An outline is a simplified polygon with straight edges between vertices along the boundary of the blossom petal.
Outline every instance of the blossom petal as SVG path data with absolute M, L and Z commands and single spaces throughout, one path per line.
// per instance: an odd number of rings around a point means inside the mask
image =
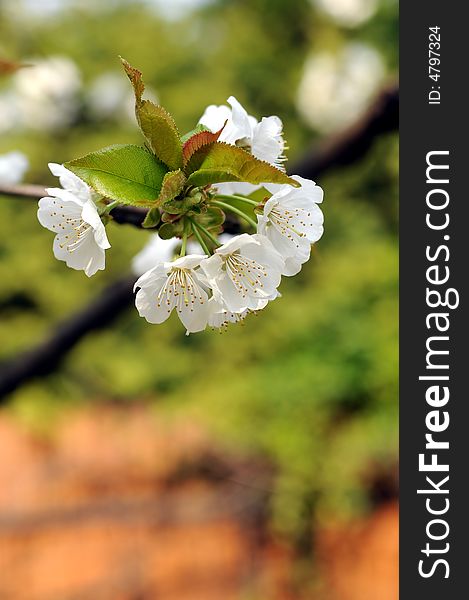
M 237 323 L 243 321 L 247 315 L 249 311 L 245 310 L 240 313 L 235 313 L 226 310 L 225 306 L 218 303 L 213 296 L 208 302 L 209 310 L 208 325 L 213 328 L 218 328 L 216 329 L 224 328 L 229 323 Z
M 252 124 L 257 122 L 252 116 L 250 120 L 247 112 L 234 96 L 230 96 L 228 99 L 228 103 L 232 108 L 232 120 L 237 136 L 236 141 L 243 138 L 252 139 Z
M 52 197 L 44 197 L 39 200 L 37 213 L 38 219 L 42 226 L 56 233 L 64 230 L 64 221 L 68 218 L 75 218 L 79 219 L 81 214 L 81 207 L 74 202 L 64 202 Z
M 68 249 L 68 240 L 64 239 L 63 235 L 57 235 L 54 240 L 53 246 L 54 256 L 59 260 L 65 261 L 66 265 L 71 268 L 77 270 L 83 270 L 88 277 L 94 275 L 97 271 L 105 269 L 105 252 L 95 244 L 91 228 L 77 246 L 71 250 Z
M 208 324 L 209 310 L 207 293 L 200 286 L 194 296 L 193 304 L 192 302 L 181 302 L 177 309 L 179 318 L 185 327 L 188 333 L 193 333 L 204 330 Z
M 231 117 L 232 115 L 231 111 L 227 106 L 223 105 L 218 106 L 214 105 L 210 105 L 205 109 L 204 113 L 200 119 L 199 118 L 199 123 L 207 127 L 213 132 L 218 132 L 227 120 L 231 121 Z
M 138 312 L 140 316 L 145 318 L 149 323 L 156 324 L 164 322 L 170 315 L 174 307 L 174 303 L 168 306 L 167 304 L 158 302 L 158 296 L 165 283 L 166 279 L 159 279 L 152 288 L 141 288 L 136 295 L 135 304 Z
M 274 115 L 270 117 L 264 117 L 261 121 L 254 129 L 252 137 L 252 154 L 256 157 L 280 168 L 284 169 L 283 164 L 284 159 L 283 155 L 285 144 L 282 135 L 282 123 L 280 119 Z
M 257 243 L 245 248 L 245 255 L 262 264 L 269 266 L 274 271 L 281 272 L 283 265 L 283 259 L 279 252 L 275 248 L 270 240 L 265 236 L 259 234 L 255 234 L 251 236 Z
M 179 258 L 169 263 L 166 263 L 166 266 L 181 268 L 186 269 L 192 269 L 200 265 L 208 256 L 201 254 L 191 254 Z
M 216 279 L 213 286 L 214 295 L 217 301 L 223 303 L 230 312 L 241 312 L 251 307 L 252 301 L 248 296 L 242 296 L 229 277 L 224 276 Z M 255 303 L 257 307 L 257 298 Z
M 60 188 L 46 188 L 46 191 L 49 196 L 60 200 L 64 202 L 70 202 L 80 207 L 83 207 L 84 202 L 74 194 L 71 191 Z
M 210 257 L 206 258 L 200 265 L 202 269 L 206 275 L 209 279 L 214 279 L 218 277 L 221 273 L 223 262 L 221 256 L 216 253 Z
M 163 263 L 159 263 L 152 268 L 147 271 L 138 279 L 134 285 L 134 291 L 138 288 L 142 288 L 151 286 L 156 284 L 160 280 L 164 283 L 167 277 L 168 270 Z
M 48 166 L 53 175 L 59 177 L 60 184 L 65 189 L 76 195 L 82 202 L 86 202 L 90 197 L 90 190 L 87 184 L 73 173 L 60 164 L 54 163 L 49 163 Z
M 94 237 L 97 245 L 104 250 L 110 248 L 111 246 L 108 240 L 105 228 L 102 222 L 95 205 L 90 199 L 83 206 L 81 216 L 84 222 L 90 224 L 94 230 Z
M 308 257 L 304 260 L 300 259 L 298 255 L 296 256 L 289 257 L 285 259 L 285 266 L 282 275 L 290 277 L 298 274 L 301 270 L 303 264 L 309 260 L 309 252 Z

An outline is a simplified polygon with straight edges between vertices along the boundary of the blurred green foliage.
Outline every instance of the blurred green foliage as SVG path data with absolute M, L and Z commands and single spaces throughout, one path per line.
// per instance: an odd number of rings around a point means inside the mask
M 46 380 L 31 383 L 13 394 L 12 409 L 35 426 L 46 424 L 70 404 L 84 402 L 145 400 L 176 417 L 182 410 L 210 427 L 223 443 L 239 452 L 263 452 L 278 466 L 272 507 L 276 525 L 286 533 L 302 529 L 313 505 L 318 515 L 366 508 L 367 497 L 362 480 L 372 464 L 386 469 L 395 462 L 397 441 L 397 140 L 392 134 L 377 141 L 365 161 L 324 177 L 326 232 L 299 276 L 282 282 L 282 297 L 257 316 L 221 335 L 210 331 L 188 337 L 175 318 L 160 326 L 150 326 L 131 310 L 110 329 L 91 335 L 66 358 L 63 368 Z M 119 53 L 144 71 L 145 81 L 156 89 L 161 103 L 171 111 L 183 131 L 191 129 L 207 104 L 223 102 L 232 93 L 256 116 L 278 114 L 283 119 L 292 157 L 300 155 L 314 135 L 299 118 L 293 101 L 307 53 L 353 38 L 373 42 L 384 58 L 391 76 L 396 64 L 396 3 L 384 1 L 376 15 L 359 29 L 345 30 L 314 11 L 307 0 L 223 0 L 177 22 L 167 22 L 135 3 L 105 3 L 96 11 L 72 10 L 45 21 L 28 21 L 20 28 L 0 17 L 1 51 L 16 60 L 60 54 L 73 58 L 82 72 L 85 85 L 95 76 L 110 69 L 120 73 Z M 149 234 L 126 226 L 110 226 L 111 249 L 107 254 L 107 270 L 90 279 L 67 268 L 51 256 L 52 235 L 37 224 L 35 204 L 30 201 L 0 198 L 0 360 L 4 360 L 40 340 L 56 322 L 77 310 L 108 283 L 128 270 L 132 256 L 144 246 Z M 79 119 L 73 127 L 55 134 L 18 131 L 0 138 L 0 153 L 14 148 L 26 151 L 32 163 L 29 181 L 53 183 L 45 163 L 65 161 L 105 145 L 141 141 L 136 125 Z

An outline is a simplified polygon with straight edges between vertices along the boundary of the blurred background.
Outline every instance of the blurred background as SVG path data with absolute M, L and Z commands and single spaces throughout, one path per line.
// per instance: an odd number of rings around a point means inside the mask
M 83 337 L 49 375 L 26 381 L 0 402 L 0 598 L 7 600 L 391 600 L 397 599 L 397 205 L 398 143 L 395 131 L 375 136 L 368 151 L 345 167 L 327 170 L 317 181 L 324 189 L 325 234 L 299 276 L 282 280 L 282 298 L 242 326 L 233 326 L 223 335 L 210 331 L 187 337 L 175 317 L 160 327 L 146 324 L 128 302 L 110 325 Z M 0 0 L 0 58 L 32 65 L 0 79 L 0 155 L 16 150 L 26 154 L 31 165 L 24 178 L 28 183 L 55 185 L 46 163 L 62 162 L 113 143 L 142 143 L 134 118 L 131 88 L 120 67 L 119 54 L 143 71 L 149 93 L 173 114 L 182 132 L 192 129 L 208 104 L 223 104 L 232 93 L 256 117 L 276 114 L 283 120 L 291 165 L 308 162 L 312 149 L 334 139 L 370 109 L 379 91 L 397 80 L 398 3 L 394 0 L 43 0 Z M 90 279 L 52 258 L 52 234 L 38 225 L 34 200 L 0 196 L 0 371 L 50 335 L 51 331 L 129 273 L 131 261 L 151 235 L 128 225 L 110 224 L 106 271 Z

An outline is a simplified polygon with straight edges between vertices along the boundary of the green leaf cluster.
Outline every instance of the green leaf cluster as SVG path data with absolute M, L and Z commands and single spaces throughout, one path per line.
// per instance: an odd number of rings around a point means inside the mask
M 203 187 L 222 182 L 241 181 L 256 184 L 264 182 L 298 184 L 282 171 L 239 148 L 217 141 L 224 127 L 214 134 L 201 125 L 181 137 L 173 117 L 161 106 L 142 98 L 145 88 L 141 71 L 131 66 L 125 59 L 121 59 L 125 71 L 134 89 L 136 118 L 145 140 L 146 149 L 135 145 L 114 145 L 68 162 L 66 166 L 99 193 L 106 197 L 128 204 L 149 208 L 150 212 L 144 223 L 144 227 L 155 227 L 159 221 L 159 208 L 177 214 L 186 212 L 196 204 L 194 197 L 187 199 L 187 192 L 194 187 Z

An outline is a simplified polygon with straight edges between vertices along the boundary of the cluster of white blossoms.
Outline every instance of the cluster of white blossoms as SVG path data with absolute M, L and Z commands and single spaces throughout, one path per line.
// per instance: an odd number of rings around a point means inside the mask
M 162 323 L 175 311 L 189 334 L 207 328 L 225 328 L 227 324 L 243 321 L 249 313 L 260 311 L 280 295 L 278 289 L 282 276 L 296 275 L 310 256 L 311 245 L 319 240 L 323 233 L 323 214 L 318 205 L 323 201 L 323 190 L 313 182 L 298 176 L 293 176 L 299 187 L 287 184 L 265 184 L 261 186 L 239 183 L 216 183 L 209 187 L 214 206 L 230 209 L 229 205 L 216 199 L 229 199 L 227 187 L 241 195 L 240 185 L 262 188 L 264 193 L 261 200 L 238 195 L 231 198 L 239 202 L 246 201 L 258 221 L 246 216 L 253 232 L 230 236 L 226 234 L 216 235 L 194 223 L 192 232 L 167 240 L 155 235 L 133 262 L 133 271 L 139 277 L 135 284 L 137 311 L 150 323 Z M 55 233 L 54 255 L 72 268 L 83 269 L 88 276 L 105 267 L 105 249 L 110 247 L 103 224 L 109 220 L 109 204 L 100 204 L 100 199 L 84 182 L 60 165 L 50 164 L 51 171 L 60 178 L 62 188 L 47 189 L 48 197 L 40 199 L 38 216 L 41 224 Z M 243 148 L 262 160 L 278 167 L 283 165 L 285 143 L 282 136 L 282 123 L 278 117 L 266 117 L 259 122 L 248 114 L 234 97 L 227 100 L 232 108 L 209 106 L 199 122 L 214 133 L 224 126 L 220 141 Z M 241 210 L 232 209 L 242 216 Z

